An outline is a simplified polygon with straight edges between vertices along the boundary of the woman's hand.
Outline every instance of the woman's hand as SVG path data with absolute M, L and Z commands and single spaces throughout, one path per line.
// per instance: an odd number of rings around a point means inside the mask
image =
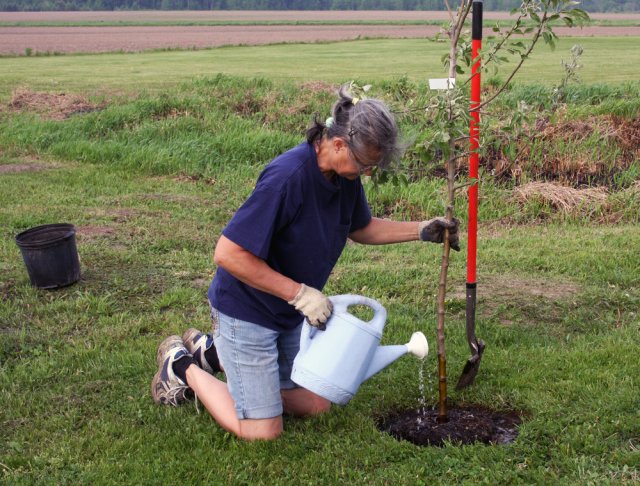
M 449 221 L 442 217 L 434 218 L 430 220 L 421 222 L 403 222 L 377 218 L 373 217 L 367 226 L 353 232 L 349 235 L 352 240 L 358 243 L 375 245 L 382 244 L 396 243 L 419 240 L 439 243 L 443 242 L 445 229 L 449 229 L 449 243 L 454 250 L 459 251 L 458 227 L 460 222 L 456 219 Z
M 419 223 L 418 229 L 418 233 L 420 240 L 429 242 L 442 243 L 444 239 L 445 230 L 448 230 L 448 240 L 451 248 L 457 251 L 460 251 L 458 231 L 459 222 L 455 217 L 450 221 L 443 217 L 438 217 L 430 220 Z
M 309 324 L 322 330 L 327 329 L 325 324 L 332 312 L 333 306 L 330 300 L 321 292 L 314 288 L 301 284 L 300 289 L 294 298 L 287 303 L 292 305 L 305 316 Z

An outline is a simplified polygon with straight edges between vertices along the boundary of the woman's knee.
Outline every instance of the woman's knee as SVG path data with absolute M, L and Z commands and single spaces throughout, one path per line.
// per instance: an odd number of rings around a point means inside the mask
M 331 402 L 310 391 L 303 388 L 294 388 L 296 389 L 284 390 L 281 393 L 285 412 L 291 415 L 300 417 L 317 415 L 328 412 L 331 407 Z
M 316 395 L 313 396 L 312 403 L 312 411 L 311 415 L 317 415 L 325 413 L 331 410 L 331 402 L 326 399 Z
M 236 435 L 240 438 L 246 440 L 273 440 L 278 438 L 283 432 L 283 421 L 281 416 L 268 419 L 248 419 L 240 420 L 238 430 Z

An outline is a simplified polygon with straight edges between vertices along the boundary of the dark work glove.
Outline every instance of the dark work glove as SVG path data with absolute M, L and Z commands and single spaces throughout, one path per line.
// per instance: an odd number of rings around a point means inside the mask
M 456 251 L 460 251 L 458 231 L 459 222 L 455 217 L 450 221 L 443 217 L 438 217 L 430 220 L 419 223 L 418 232 L 420 240 L 437 243 L 443 243 L 444 237 L 445 229 L 449 229 L 449 234 L 448 238 L 451 248 Z

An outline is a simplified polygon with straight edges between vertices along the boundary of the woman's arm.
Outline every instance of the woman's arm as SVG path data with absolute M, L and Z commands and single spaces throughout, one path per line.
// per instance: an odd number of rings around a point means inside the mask
M 245 284 L 283 299 L 293 306 L 306 317 L 311 325 L 324 329 L 324 324 L 332 313 L 332 303 L 321 291 L 296 282 L 274 270 L 264 261 L 224 236 L 221 236 L 216 246 L 214 254 L 214 261 L 218 266 L 223 268 Z
M 348 236 L 357 243 L 374 245 L 415 241 L 419 239 L 418 222 L 401 222 L 377 218 L 373 217 L 367 226 L 353 232 Z
M 220 236 L 214 252 L 214 263 L 223 268 L 239 280 L 252 287 L 288 301 L 292 301 L 301 289 L 301 284 L 275 271 L 264 261 L 224 236 Z

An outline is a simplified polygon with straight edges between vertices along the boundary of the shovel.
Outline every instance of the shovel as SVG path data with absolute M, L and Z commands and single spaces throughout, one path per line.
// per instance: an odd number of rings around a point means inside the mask
M 485 344 L 482 340 L 478 340 L 475 334 L 475 318 L 476 296 L 476 283 L 467 283 L 466 304 L 466 331 L 468 344 L 471 352 L 471 356 L 466 362 L 461 375 L 456 386 L 457 391 L 472 385 L 478 372 L 483 352 L 485 348 Z
M 473 0 L 472 21 L 472 57 L 473 61 L 471 86 L 470 121 L 470 154 L 469 177 L 473 183 L 469 188 L 469 208 L 466 301 L 466 329 L 467 339 L 472 356 L 467 361 L 456 386 L 457 391 L 471 385 L 477 375 L 485 345 L 483 341 L 477 339 L 475 332 L 476 289 L 477 221 L 478 198 L 479 132 L 480 114 L 479 110 L 481 90 L 481 80 L 479 52 L 482 44 L 482 23 L 483 4 L 482 0 Z

